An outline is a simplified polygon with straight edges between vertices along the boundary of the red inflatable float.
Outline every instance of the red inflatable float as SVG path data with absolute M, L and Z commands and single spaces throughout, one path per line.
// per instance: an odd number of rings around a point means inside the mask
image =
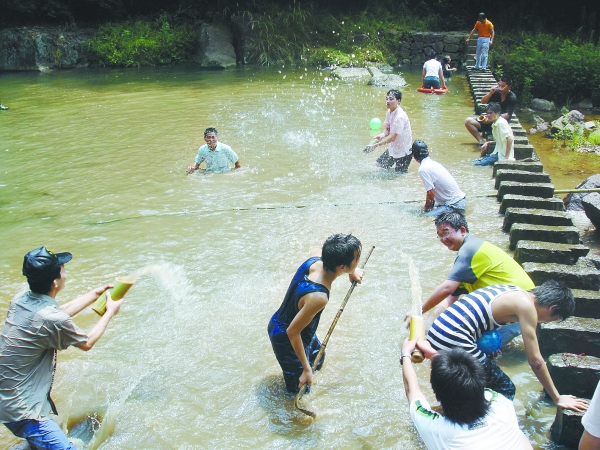
M 434 93 L 440 95 L 445 93 L 449 93 L 447 87 L 437 89 L 431 88 L 426 88 L 422 86 L 416 90 L 419 92 L 424 93 Z

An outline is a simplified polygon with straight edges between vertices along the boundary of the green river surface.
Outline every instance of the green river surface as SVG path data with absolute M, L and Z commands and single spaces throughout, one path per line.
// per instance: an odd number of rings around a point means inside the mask
M 439 242 L 431 219 L 420 214 L 425 194 L 414 160 L 407 175 L 397 175 L 374 166 L 381 149 L 366 155 L 362 150 L 374 133 L 367 128 L 371 117 L 385 118 L 385 89 L 334 80 L 326 72 L 290 68 L 201 71 L 191 67 L 115 70 L 83 70 L 46 73 L 0 73 L 0 100 L 11 109 L 0 113 L 0 280 L 0 316 L 4 317 L 12 296 L 27 286 L 20 270 L 24 253 L 39 246 L 72 253 L 66 288 L 57 296 L 60 303 L 139 269 L 142 273 L 100 342 L 88 353 L 75 348 L 61 352 L 52 395 L 69 430 L 89 415 L 103 422 L 87 449 L 267 448 L 272 449 L 337 448 L 425 448 L 410 421 L 399 363 L 399 346 L 407 334 L 401 321 L 413 304 L 409 266 L 417 267 L 424 298 L 445 278 L 456 256 Z M 366 249 L 375 244 L 362 285 L 357 286 L 330 340 L 326 362 L 305 402 L 318 415 L 314 422 L 295 410 L 292 399 L 285 394 L 282 376 L 266 333 L 268 320 L 281 303 L 293 274 L 309 253 L 331 234 L 354 232 Z M 450 95 L 420 95 L 420 69 L 405 73 L 408 82 L 401 105 L 409 113 L 414 139 L 425 139 L 433 158 L 447 167 L 467 194 L 470 231 L 507 250 L 508 244 L 495 198 L 481 196 L 494 191 L 490 168 L 474 168 L 468 160 L 477 156 L 477 144 L 464 128 L 463 120 L 474 111 L 464 75 L 449 81 Z M 522 428 L 537 448 L 554 448 L 548 437 L 556 408 L 541 397 L 541 386 L 528 366 L 520 339 L 508 346 L 500 363 L 518 387 L 515 406 Z M 203 140 L 203 129 L 216 125 L 220 139 L 237 151 L 243 168 L 226 174 L 185 174 Z M 566 170 L 554 167 L 550 173 L 557 188 L 572 188 L 597 170 L 596 155 L 585 155 Z M 335 282 L 329 304 L 322 316 L 318 335 L 323 338 L 350 284 L 345 276 Z M 89 308 L 75 318 L 77 324 L 88 331 L 99 317 Z M 429 362 L 416 367 L 424 391 L 433 400 L 429 382 Z M 19 441 L 0 427 L 0 442 L 4 448 Z M 541 162 L 558 151 L 548 144 Z M 587 243 L 596 241 L 593 233 L 587 231 Z

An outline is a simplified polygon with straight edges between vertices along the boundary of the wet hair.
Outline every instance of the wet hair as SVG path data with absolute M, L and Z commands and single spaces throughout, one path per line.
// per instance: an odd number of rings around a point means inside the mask
M 394 96 L 398 101 L 401 101 L 402 99 L 402 94 L 399 90 L 395 89 L 392 89 L 387 92 L 386 96 L 390 95 L 390 94 Z
M 511 78 L 510 78 L 506 76 L 502 76 L 501 78 L 500 76 L 500 81 L 505 82 L 508 86 L 512 87 L 512 82 Z
M 452 226 L 455 230 L 459 230 L 463 225 L 468 233 L 469 231 L 468 224 L 464 215 L 457 211 L 448 211 L 437 216 L 434 222 L 436 227 L 447 223 Z
M 415 140 L 412 145 L 412 154 L 415 159 L 416 160 L 420 162 L 424 159 L 429 156 L 428 148 L 427 147 L 426 143 L 422 140 Z
M 210 128 L 206 128 L 204 132 L 204 134 L 205 138 L 207 134 L 212 133 L 213 133 L 218 136 L 218 132 L 216 128 L 212 127 L 208 127 Z
M 360 241 L 356 237 L 351 234 L 336 234 L 327 238 L 322 248 L 322 259 L 324 268 L 328 271 L 335 272 L 339 265 L 350 266 L 357 255 L 356 252 L 358 252 L 358 256 L 360 256 L 362 245 Z
M 491 103 L 489 103 L 486 109 L 486 111 L 491 111 L 498 115 L 501 114 L 501 106 L 499 103 L 493 102 Z
M 53 283 L 55 279 L 61 279 L 60 271 L 56 278 L 35 279 L 31 278 L 27 278 L 28 285 L 31 292 L 39 294 L 43 294 L 45 295 L 49 293 L 52 288 Z
M 445 418 L 460 425 L 472 425 L 486 415 L 490 407 L 489 402 L 485 400 L 486 373 L 482 363 L 462 349 L 456 348 L 446 351 L 440 351 L 438 356 L 432 360 L 430 380 L 433 391 L 442 406 Z
M 486 16 L 484 12 L 480 12 L 482 13 L 479 13 L 479 17 L 481 20 L 481 18 L 485 19 L 486 17 Z
M 531 290 L 531 291 L 536 297 L 536 301 L 538 305 L 551 307 L 556 306 L 554 314 L 559 316 L 561 321 L 569 317 L 574 314 L 575 308 L 575 300 L 570 288 L 563 283 L 553 280 L 548 280 L 541 285 Z

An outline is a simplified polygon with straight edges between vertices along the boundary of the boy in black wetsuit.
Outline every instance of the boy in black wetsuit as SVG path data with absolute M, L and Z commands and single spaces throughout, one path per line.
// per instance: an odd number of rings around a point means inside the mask
M 362 248 L 359 240 L 351 235 L 336 234 L 328 238 L 321 249 L 312 249 L 308 258 L 299 268 L 294 276 L 281 306 L 271 319 L 268 326 L 268 332 L 274 352 L 282 369 L 287 390 L 293 393 L 298 392 L 301 386 L 306 383 L 311 386 L 313 377 L 311 366 L 321 346 L 316 334 L 321 313 L 328 301 L 332 282 L 341 275 L 348 274 L 351 282 L 356 281 L 360 283 L 365 272 L 357 267 Z M 319 362 L 319 369 L 323 361 Z

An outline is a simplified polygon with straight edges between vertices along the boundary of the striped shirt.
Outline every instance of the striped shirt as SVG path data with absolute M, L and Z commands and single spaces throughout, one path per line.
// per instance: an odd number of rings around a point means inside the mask
M 477 346 L 476 342 L 483 333 L 497 328 L 503 325 L 495 321 L 492 314 L 492 304 L 498 296 L 509 291 L 524 291 L 520 287 L 505 285 L 495 285 L 479 289 L 461 298 L 444 311 L 433 323 L 427 335 L 427 339 L 435 350 L 447 350 L 458 347 L 464 350 L 483 363 L 487 357 Z

